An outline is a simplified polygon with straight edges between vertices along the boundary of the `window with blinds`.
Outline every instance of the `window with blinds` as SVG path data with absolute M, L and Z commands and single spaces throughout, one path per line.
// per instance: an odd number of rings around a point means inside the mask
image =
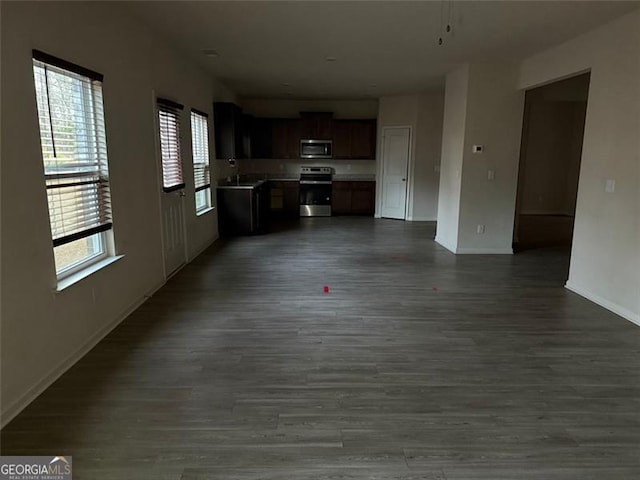
M 184 188 L 185 185 L 183 177 L 180 141 L 180 116 L 183 106 L 169 100 L 158 98 L 157 101 L 158 108 L 163 181 L 163 190 L 167 193 Z
M 91 260 L 106 256 L 104 239 L 102 233 L 112 228 L 112 220 L 102 93 L 102 75 L 39 51 L 33 50 L 33 63 L 35 87 L 49 214 L 57 272 L 59 276 Z
M 209 148 L 208 125 L 208 114 L 192 109 L 191 114 L 191 124 L 192 148 L 194 176 L 196 213 L 200 212 L 210 207 L 211 203 L 210 173 L 209 168 Z

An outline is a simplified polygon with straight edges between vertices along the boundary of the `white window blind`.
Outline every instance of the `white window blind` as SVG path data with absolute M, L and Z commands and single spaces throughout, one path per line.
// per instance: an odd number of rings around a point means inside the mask
M 191 116 L 192 150 L 194 174 L 194 183 L 196 195 L 196 211 L 201 210 L 210 206 L 210 180 L 209 155 L 208 116 L 206 113 L 192 109 Z
M 180 116 L 183 106 L 169 100 L 157 98 L 158 107 L 161 150 L 163 181 L 163 191 L 169 192 L 184 188 L 185 184 L 183 179 L 182 164 L 180 142 Z
M 102 91 L 102 75 L 41 52 L 33 50 L 33 63 L 37 105 L 51 229 L 54 247 L 62 245 L 111 229 L 112 223 Z

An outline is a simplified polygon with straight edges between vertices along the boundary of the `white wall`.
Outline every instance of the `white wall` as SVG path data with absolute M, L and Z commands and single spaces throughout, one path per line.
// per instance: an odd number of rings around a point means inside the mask
M 640 316 L 640 134 L 640 11 L 632 13 L 561 45 L 526 59 L 520 66 L 518 83 L 520 88 L 529 88 L 591 69 L 591 74 L 579 183 L 570 271 L 567 287 L 639 324 Z M 615 193 L 605 193 L 604 188 L 606 179 L 616 180 Z
M 499 254 L 512 253 L 512 242 L 522 115 L 524 96 L 522 92 L 516 90 L 516 70 L 513 65 L 493 63 L 473 63 L 459 68 L 447 76 L 440 195 L 436 241 L 455 253 L 476 253 Z M 484 152 L 478 155 L 472 152 L 473 145 L 483 145 Z M 484 233 L 478 234 L 478 226 L 484 226 Z M 493 171 L 494 179 L 489 179 L 489 171 Z
M 151 293 L 164 283 L 160 214 L 160 176 L 156 154 L 155 107 L 154 92 L 185 104 L 185 132 L 189 132 L 188 109 L 192 107 L 211 113 L 213 95 L 210 77 L 163 43 L 114 3 L 2 2 L 2 39 L 2 218 L 2 422 L 7 422 Z M 55 272 L 44 182 L 33 80 L 31 53 L 33 47 L 104 74 L 104 103 L 116 246 L 124 258 L 60 292 L 55 292 Z M 190 165 L 190 137 L 184 140 L 188 245 L 190 257 L 217 237 L 215 211 L 196 218 L 193 200 L 193 174 Z
M 512 253 L 512 244 L 520 144 L 524 102 L 524 92 L 516 90 L 516 69 L 511 64 L 477 63 L 470 66 L 469 75 L 465 132 L 457 253 Z M 484 145 L 484 151 L 481 155 L 472 153 L 472 146 L 478 144 Z M 485 225 L 485 234 L 477 234 L 478 225 Z M 489 169 L 495 173 L 494 181 L 487 178 Z
M 214 94 L 214 101 L 219 102 L 225 102 L 238 103 L 238 98 L 235 92 L 230 89 L 224 84 L 215 78 L 213 82 Z
M 444 92 L 437 91 L 411 95 L 383 97 L 379 100 L 377 156 L 378 160 L 378 176 L 376 202 L 376 217 L 381 210 L 382 166 L 382 139 L 383 127 L 406 126 L 411 127 L 410 163 L 409 171 L 407 220 L 424 221 L 432 221 L 436 219 L 438 196 L 439 174 L 434 167 L 440 164 L 440 148 L 442 136 L 442 117 L 444 106 Z
M 417 123 L 415 133 L 415 161 L 413 175 L 413 199 L 412 220 L 421 221 L 435 221 L 437 217 L 437 211 L 440 173 L 439 172 L 442 140 L 442 135 L 444 104 L 444 91 L 439 92 L 427 93 L 418 96 L 418 102 Z
M 378 114 L 378 99 L 364 100 L 297 100 L 293 99 L 289 100 L 275 99 L 240 99 L 238 104 L 242 107 L 243 111 L 252 115 L 260 117 L 285 118 L 298 118 L 300 112 L 332 112 L 335 119 L 367 119 L 376 118 Z
M 438 207 L 436 241 L 455 253 L 458 247 L 458 228 L 460 207 L 461 181 L 463 162 L 469 74 L 469 65 L 466 64 L 447 74 L 446 79 L 442 139 L 442 147 Z

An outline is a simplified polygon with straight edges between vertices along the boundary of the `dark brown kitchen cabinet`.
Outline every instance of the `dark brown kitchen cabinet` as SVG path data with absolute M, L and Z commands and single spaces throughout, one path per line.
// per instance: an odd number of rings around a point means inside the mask
M 300 202 L 299 195 L 299 181 L 270 181 L 271 199 L 270 205 L 271 207 L 271 213 L 277 216 L 292 217 L 299 217 L 299 206 Z
M 351 212 L 351 205 L 352 193 L 351 186 L 352 182 L 334 181 L 332 184 L 332 196 L 331 200 L 332 204 L 332 215 L 349 215 Z
M 334 181 L 332 185 L 332 215 L 365 215 L 370 216 L 374 214 L 375 208 L 375 181 Z
M 296 160 L 300 158 L 300 139 L 333 140 L 333 159 L 341 160 L 375 159 L 376 153 L 376 134 L 377 128 L 375 119 L 332 119 L 332 113 L 318 112 L 300 112 L 301 118 L 251 118 L 247 120 L 248 115 L 243 116 L 245 125 L 250 121 L 250 149 L 240 147 L 241 155 L 236 158 L 279 159 L 285 159 Z M 241 144 L 247 146 L 246 136 Z
M 300 122 L 296 119 L 271 119 L 272 143 L 272 158 L 281 159 L 295 159 L 299 158 L 300 142 Z
M 333 155 L 335 159 L 349 159 L 351 156 L 351 139 L 352 131 L 351 126 L 352 122 L 349 120 L 334 120 L 333 123 L 332 133 L 333 137 Z
M 332 125 L 334 159 L 374 159 L 376 154 L 376 119 L 366 120 L 333 120 Z
M 300 139 L 332 140 L 332 112 L 300 112 L 301 119 L 300 122 Z
M 250 115 L 244 114 L 241 117 L 241 129 L 242 145 L 241 154 L 238 158 L 246 159 L 253 158 L 253 145 L 251 133 L 251 127 L 253 123 L 254 117 Z
M 357 181 L 352 183 L 351 212 L 352 214 L 361 215 L 373 215 L 375 210 L 375 181 Z
M 260 159 L 267 159 L 272 158 L 272 148 L 273 142 L 272 121 L 268 118 L 254 118 L 251 127 L 251 158 Z
M 351 131 L 351 159 L 374 159 L 376 154 L 376 120 L 357 120 L 352 122 Z
M 214 102 L 214 121 L 215 149 L 216 159 L 236 159 L 247 158 L 243 116 L 241 108 L 231 102 Z

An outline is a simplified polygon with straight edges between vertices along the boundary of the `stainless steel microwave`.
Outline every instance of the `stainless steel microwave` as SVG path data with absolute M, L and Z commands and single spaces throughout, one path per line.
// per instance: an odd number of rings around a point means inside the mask
M 320 140 L 302 139 L 300 142 L 300 157 L 307 159 L 330 159 L 333 157 L 332 140 Z

